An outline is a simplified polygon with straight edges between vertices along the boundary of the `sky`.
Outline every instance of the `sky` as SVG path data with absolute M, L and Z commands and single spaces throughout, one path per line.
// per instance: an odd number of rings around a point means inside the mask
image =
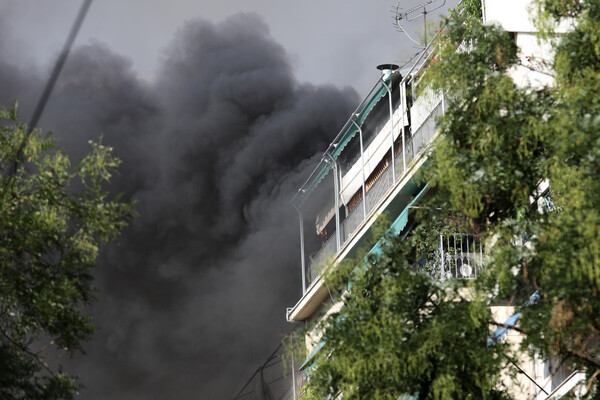
M 185 21 L 197 18 L 218 22 L 235 13 L 257 13 L 268 26 L 272 37 L 286 49 L 297 79 L 317 84 L 351 85 L 365 93 L 377 78 L 376 64 L 404 61 L 417 50 L 394 26 L 394 11 L 397 7 L 406 10 L 422 2 L 413 0 L 402 0 L 398 3 L 392 0 L 355 1 L 350 5 L 345 0 L 307 1 L 243 0 L 209 1 L 174 0 L 167 3 L 161 0 L 103 0 L 94 2 L 76 43 L 87 43 L 91 40 L 97 40 L 130 59 L 136 72 L 145 78 L 153 78 L 172 36 Z M 9 15 L 19 55 L 26 59 L 49 64 L 60 48 L 78 10 L 78 2 L 73 0 L 31 1 L 1 0 L 0 10 Z M 408 26 L 415 38 L 419 37 L 422 27 L 422 19 Z M 449 0 L 442 9 L 455 4 L 457 0 Z
M 67 362 L 70 369 L 81 376 L 83 399 L 230 399 L 293 326 L 285 322 L 285 308 L 295 305 L 301 294 L 297 223 L 289 200 L 314 167 L 326 147 L 379 76 L 376 64 L 407 61 L 418 49 L 393 26 L 393 10 L 398 4 L 387 0 L 349 2 L 341 0 L 314 1 L 234 0 L 217 2 L 182 0 L 95 0 L 38 126 L 51 131 L 74 160 L 89 150 L 87 142 L 102 136 L 103 143 L 113 146 L 123 163 L 110 189 L 135 202 L 138 215 L 118 241 L 104 248 L 95 274 L 99 293 L 90 311 L 99 329 L 83 355 Z M 27 121 L 81 4 L 74 0 L 32 1 L 0 0 L 0 104 L 7 105 L 18 99 L 22 119 Z M 403 0 L 399 7 L 407 9 L 419 2 Z M 422 29 L 420 23 L 407 28 Z

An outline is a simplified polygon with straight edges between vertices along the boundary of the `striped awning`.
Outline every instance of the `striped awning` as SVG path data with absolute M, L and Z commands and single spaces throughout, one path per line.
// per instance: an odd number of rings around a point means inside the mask
M 385 86 L 380 80 L 371 91 L 372 94 L 363 101 L 357 110 L 360 110 L 353 115 L 346 123 L 326 153 L 329 153 L 333 159 L 337 159 L 346 146 L 357 133 L 359 129 L 350 121 L 354 121 L 360 126 L 362 126 L 370 113 L 378 102 L 387 94 L 387 89 L 386 85 L 390 83 L 392 75 L 385 80 Z M 322 160 L 321 162 L 313 172 L 307 181 L 299 191 L 298 196 L 305 198 L 317 187 L 326 176 L 331 168 L 329 164 Z M 301 199 L 297 202 L 301 204 L 305 202 Z
M 518 311 L 510 317 L 504 322 L 502 326 L 493 331 L 490 338 L 488 340 L 488 346 L 493 344 L 495 342 L 503 340 L 507 336 L 511 329 L 515 327 L 518 320 L 522 315 L 520 311 Z M 530 297 L 518 310 L 520 310 L 524 307 L 529 306 L 536 303 L 541 296 L 541 292 L 537 289 Z

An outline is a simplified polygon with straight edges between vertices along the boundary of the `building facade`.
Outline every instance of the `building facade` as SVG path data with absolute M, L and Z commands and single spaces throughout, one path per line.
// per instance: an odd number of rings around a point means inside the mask
M 298 212 L 302 277 L 302 296 L 295 305 L 285 310 L 288 322 L 312 322 L 340 309 L 341 303 L 332 299 L 324 281 L 323 270 L 334 267 L 342 260 L 356 256 L 358 249 L 364 248 L 379 216 L 385 213 L 390 222 L 389 232 L 397 234 L 410 229 L 412 211 L 430 188 L 419 182 L 415 174 L 426 165 L 429 153 L 439 134 L 435 120 L 444 114 L 446 105 L 444 93 L 431 90 L 421 78 L 436 49 L 434 39 L 409 69 L 401 71 L 394 65 L 380 65 L 381 76 L 326 150 L 320 162 L 291 202 Z M 499 24 L 508 31 L 520 49 L 520 61 L 507 72 L 518 87 L 542 88 L 552 84 L 551 62 L 553 55 L 551 45 L 538 43 L 535 25 L 531 22 L 529 2 L 518 0 L 482 0 L 483 22 Z M 572 390 L 576 384 L 584 379 L 584 375 L 576 371 L 556 370 L 557 360 L 541 360 L 523 354 L 519 367 L 524 373 L 518 377 L 515 394 L 524 399 L 555 399 Z M 484 247 L 474 235 L 457 232 L 451 235 L 440 236 L 438 262 L 431 269 L 438 279 L 473 279 L 484 265 Z M 301 368 L 305 371 L 311 367 L 320 347 L 322 332 L 313 331 L 305 337 L 309 356 Z M 496 319 L 514 325 L 519 316 L 514 306 L 497 306 L 492 309 Z M 517 345 L 522 339 L 516 330 L 500 329 L 490 335 Z M 566 31 L 566 24 L 558 29 L 557 34 Z

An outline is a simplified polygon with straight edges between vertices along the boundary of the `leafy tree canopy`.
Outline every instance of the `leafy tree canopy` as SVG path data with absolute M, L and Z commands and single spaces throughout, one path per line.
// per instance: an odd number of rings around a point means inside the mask
M 546 359 L 556 358 L 588 374 L 588 398 L 600 396 L 597 386 L 600 369 L 600 114 L 600 5 L 599 1 L 543 0 L 536 2 L 543 39 L 555 41 L 555 84 L 542 90 L 518 89 L 505 72 L 518 62 L 518 50 L 512 38 L 498 26 L 481 24 L 467 1 L 467 13 L 454 12 L 439 40 L 440 51 L 431 61 L 423 80 L 435 89 L 445 91 L 447 108 L 439 123 L 441 132 L 423 177 L 434 188 L 415 217 L 417 227 L 406 239 L 388 238 L 387 251 L 357 269 L 338 266 L 328 282 L 339 290 L 342 310 L 327 317 L 322 326 L 327 345 L 304 390 L 310 399 L 343 393 L 344 398 L 396 399 L 403 394 L 425 399 L 499 398 L 510 397 L 500 375 L 515 375 L 510 363 L 519 354 L 499 343 L 490 347 L 487 338 L 497 324 L 489 313 L 491 304 L 518 304 L 538 289 L 543 293 L 536 305 L 524 309 L 519 328 L 525 338 L 519 351 L 536 352 Z M 432 258 L 437 235 L 444 231 L 475 232 L 486 245 L 486 273 L 471 282 L 449 280 L 443 283 L 431 278 L 420 260 Z M 553 36 L 551 26 L 566 20 L 571 29 L 565 34 Z M 348 291 L 344 278 L 353 281 Z
M 0 399 L 72 399 L 76 394 L 79 387 L 75 377 L 64 371 L 56 361 L 61 353 L 69 355 L 82 350 L 82 342 L 89 339 L 94 330 L 90 316 L 85 313 L 84 307 L 92 301 L 94 292 L 92 271 L 97 259 L 100 245 L 116 237 L 133 213 L 130 205 L 110 196 L 104 187 L 120 163 L 112 153 L 112 149 L 99 143 L 91 143 L 91 151 L 74 166 L 49 135 L 34 129 L 29 135 L 28 127 L 18 122 L 17 112 L 14 108 L 0 112 L 0 195 Z
M 397 400 L 401 394 L 426 399 L 502 399 L 508 397 L 499 376 L 505 362 L 506 346 L 502 342 L 488 348 L 489 326 L 493 323 L 487 298 L 469 295 L 468 282 L 453 280 L 441 283 L 422 271 L 419 262 L 422 255 L 415 251 L 423 242 L 436 240 L 431 231 L 417 228 L 404 242 L 392 237 L 386 238 L 383 255 L 371 256 L 352 273 L 344 268 L 328 278 L 329 284 L 342 288 L 351 285 L 349 292 L 340 291 L 344 305 L 341 312 L 330 315 L 318 329 L 324 329 L 325 348 L 321 349 L 317 367 L 312 370 L 302 398 L 321 399 L 343 393 L 343 399 L 382 399 Z

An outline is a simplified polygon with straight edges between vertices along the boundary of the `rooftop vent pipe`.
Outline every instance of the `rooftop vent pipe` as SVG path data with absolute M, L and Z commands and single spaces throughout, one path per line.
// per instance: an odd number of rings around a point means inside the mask
M 381 71 L 383 80 L 387 80 L 389 78 L 391 74 L 399 68 L 399 66 L 394 64 L 382 64 L 377 66 L 377 69 Z

